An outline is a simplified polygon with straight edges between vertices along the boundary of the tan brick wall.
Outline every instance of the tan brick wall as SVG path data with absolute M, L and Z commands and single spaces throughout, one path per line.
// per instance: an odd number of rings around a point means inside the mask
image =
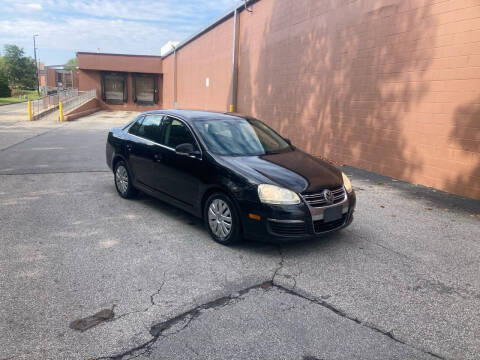
M 253 13 L 241 12 L 240 17 L 240 42 L 238 108 L 241 112 L 252 114 L 264 120 L 305 150 L 344 163 L 409 181 L 480 199 L 480 1 L 476 0 L 361 0 L 261 0 L 253 6 Z M 195 59 L 194 43 L 190 44 L 191 60 Z
M 129 55 L 119 54 L 89 53 L 79 52 L 77 55 L 79 68 L 85 70 L 97 70 L 112 71 L 131 72 L 154 73 L 162 73 L 162 58 L 158 56 Z
M 163 63 L 162 64 L 164 73 L 163 76 L 163 108 L 170 109 L 174 107 L 174 100 L 173 96 L 174 92 L 173 88 L 174 76 L 174 57 L 173 55 L 163 59 Z
M 179 108 L 225 111 L 228 109 L 229 102 L 231 78 L 233 19 L 231 18 L 177 51 L 177 96 Z M 165 84 L 171 85 L 172 101 L 165 101 L 165 107 L 173 107 L 173 64 L 174 56 L 173 54 L 164 59 Z M 167 62 L 171 62 L 171 74 L 168 68 Z M 207 77 L 209 81 L 209 87 L 205 86 Z M 166 96 L 169 91 L 163 91 Z
M 480 0 L 260 0 L 254 4 L 252 14 L 242 10 L 239 16 L 239 40 L 238 111 L 253 115 L 265 121 L 306 151 L 346 164 L 385 174 L 397 178 L 480 199 Z M 233 20 L 231 17 L 177 51 L 178 87 L 178 107 L 226 111 L 230 102 Z M 161 68 L 149 60 L 148 72 L 163 71 L 161 106 L 172 109 L 174 101 L 174 54 L 161 60 Z M 79 76 L 80 88 L 89 89 L 95 86 L 101 93 L 99 76 L 84 70 Z M 138 65 L 126 60 L 124 66 L 133 66 L 130 71 L 140 71 Z M 79 63 L 93 66 L 93 54 Z M 131 109 L 131 103 L 119 107 Z

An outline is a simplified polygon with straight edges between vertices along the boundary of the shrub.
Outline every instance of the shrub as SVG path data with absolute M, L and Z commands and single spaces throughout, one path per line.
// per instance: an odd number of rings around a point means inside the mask
M 11 96 L 14 97 L 21 97 L 29 94 L 29 91 L 27 90 L 14 88 L 14 89 L 11 90 Z
M 0 97 L 10 97 L 11 95 L 11 90 L 9 87 L 8 81 L 0 74 Z

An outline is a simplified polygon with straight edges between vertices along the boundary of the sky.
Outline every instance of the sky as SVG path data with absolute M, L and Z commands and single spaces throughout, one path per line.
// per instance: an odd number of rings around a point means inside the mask
M 74 57 L 77 51 L 156 55 L 160 55 L 160 48 L 169 40 L 181 41 L 211 22 L 237 4 L 240 0 L 68 0 L 0 0 L 0 54 L 5 44 L 14 44 L 24 48 L 25 54 L 33 57 L 33 34 L 40 35 L 36 38 L 37 57 L 47 65 L 59 65 Z

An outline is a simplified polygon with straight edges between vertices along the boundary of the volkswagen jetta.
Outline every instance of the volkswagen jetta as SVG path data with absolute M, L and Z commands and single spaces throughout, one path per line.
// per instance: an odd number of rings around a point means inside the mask
M 231 244 L 244 237 L 257 240 L 288 241 L 307 239 L 346 227 L 352 222 L 356 198 L 348 177 L 336 167 L 298 149 L 288 140 L 257 119 L 237 114 L 182 110 L 159 110 L 143 113 L 122 128 L 111 129 L 108 135 L 106 150 L 107 163 L 114 173 L 114 183 L 119 194 L 124 198 L 131 198 L 140 190 L 204 219 L 207 229 L 214 240 L 222 244 Z

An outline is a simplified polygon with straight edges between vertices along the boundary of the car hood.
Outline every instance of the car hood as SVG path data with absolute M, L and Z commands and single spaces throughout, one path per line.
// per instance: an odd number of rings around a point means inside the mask
M 288 188 L 298 193 L 305 192 L 315 192 L 327 188 L 337 187 L 343 185 L 343 181 L 341 171 L 334 166 L 324 161 L 314 157 L 299 150 L 295 150 L 281 153 L 257 156 L 222 156 L 222 160 L 241 173 L 245 176 L 253 178 L 260 183 L 264 182 L 268 179 L 272 183 Z

